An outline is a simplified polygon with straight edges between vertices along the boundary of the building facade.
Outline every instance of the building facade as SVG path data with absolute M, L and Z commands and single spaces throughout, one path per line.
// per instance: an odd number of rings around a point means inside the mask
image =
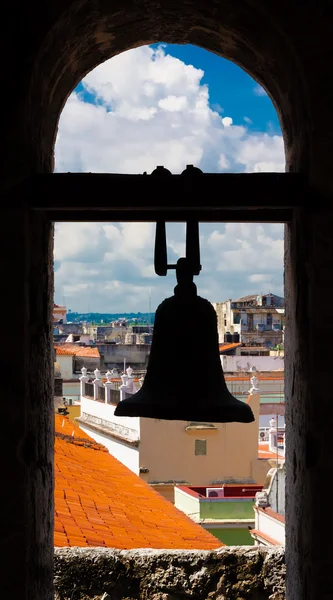
M 212 533 L 226 545 L 254 545 L 249 529 L 255 528 L 255 521 L 253 509 L 255 501 L 256 493 L 262 491 L 262 486 L 250 484 L 225 484 L 221 486 L 215 485 L 210 487 L 200 486 L 175 486 L 175 506 L 181 510 L 193 520 Z
M 264 489 L 260 492 L 256 494 L 256 500 L 254 505 L 255 521 L 254 528 L 249 531 L 254 541 L 255 545 L 274 546 L 285 546 L 285 508 L 286 486 L 286 477 L 285 464 L 284 462 L 276 468 L 271 469 L 268 474 L 267 481 Z
M 172 421 L 134 417 L 117 417 L 114 413 L 117 404 L 126 394 L 136 392 L 137 386 L 127 374 L 122 376 L 123 383 L 118 390 L 114 389 L 111 372 L 107 377 L 108 381 L 104 382 L 98 371 L 93 384 L 93 389 L 89 398 L 86 389 L 87 376 L 81 377 L 81 414 L 78 420 L 80 427 L 97 441 L 107 447 L 110 453 L 173 502 L 174 486 L 181 483 L 207 485 L 233 481 L 263 484 L 270 466 L 268 460 L 259 458 L 258 451 L 260 399 L 259 390 L 255 388 L 242 399 L 252 407 L 255 418 L 254 423 L 203 423 L 180 421 Z
M 60 321 L 64 324 L 66 324 L 67 320 L 67 310 L 65 306 L 57 305 L 59 304 L 54 303 L 53 308 L 53 319 L 54 323 L 56 323 Z
M 213 304 L 217 314 L 219 339 L 220 343 L 227 342 L 240 342 L 246 345 L 255 345 L 260 346 L 275 347 L 283 342 L 283 335 L 285 319 L 284 310 L 284 299 L 273 294 L 269 293 L 264 295 L 260 294 L 246 296 L 235 300 L 229 299 L 227 301 Z M 239 352 L 241 355 L 241 347 Z

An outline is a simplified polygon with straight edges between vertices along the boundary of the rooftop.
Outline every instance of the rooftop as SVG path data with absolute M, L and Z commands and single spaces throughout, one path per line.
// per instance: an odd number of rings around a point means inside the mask
M 261 459 L 277 459 L 284 462 L 286 457 L 282 454 L 278 454 L 269 450 L 269 443 L 267 442 L 259 442 L 258 453 L 258 458 Z
M 285 524 L 285 517 L 279 513 L 278 513 L 270 508 L 271 507 L 264 507 L 254 506 L 254 509 L 265 514 L 274 519 L 279 521 L 280 522 Z
M 277 295 L 270 292 L 266 294 L 259 293 L 261 294 L 252 294 L 232 300 L 232 302 L 249 302 L 253 300 L 257 300 L 257 298 L 268 297 L 274 297 L 283 300 L 283 298 Z
M 83 346 L 76 344 L 66 343 L 55 346 L 56 354 L 59 355 L 74 355 L 78 357 L 96 358 L 100 358 L 100 354 L 98 348 L 94 347 L 87 346 Z
M 231 484 L 226 483 L 224 484 L 212 484 L 208 486 L 197 486 L 177 485 L 177 488 L 187 494 L 200 500 L 215 501 L 219 502 L 223 501 L 227 498 L 236 500 L 241 498 L 252 499 L 254 500 L 257 492 L 262 490 L 263 486 L 249 483 Z M 211 494 L 214 489 L 221 490 L 223 487 L 224 493 L 224 497 L 214 497 L 214 494 L 208 498 L 207 491 L 209 489 Z
M 237 342 L 239 343 L 219 343 L 219 353 L 224 352 L 232 350 L 242 345 L 241 342 Z
M 148 548 L 163 549 L 216 549 L 223 545 L 220 541 L 190 519 L 112 456 L 108 452 L 104 446 L 99 445 L 66 417 L 55 415 L 55 531 L 54 540 L 55 546 L 104 547 L 120 549 Z

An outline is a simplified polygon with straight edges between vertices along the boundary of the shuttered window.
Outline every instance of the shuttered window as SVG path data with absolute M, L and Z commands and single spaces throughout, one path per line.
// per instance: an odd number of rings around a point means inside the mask
M 195 455 L 206 455 L 207 453 L 207 441 L 204 439 L 198 439 L 196 440 L 195 441 Z

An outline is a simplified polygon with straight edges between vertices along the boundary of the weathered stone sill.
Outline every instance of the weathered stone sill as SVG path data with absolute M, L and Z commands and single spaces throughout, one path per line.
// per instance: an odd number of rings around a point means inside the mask
M 139 600 L 285 600 L 285 557 L 283 548 L 267 548 L 261 547 L 226 547 L 216 551 L 174 550 L 157 550 L 143 549 L 122 551 L 102 548 L 55 548 L 54 567 L 55 600 Z

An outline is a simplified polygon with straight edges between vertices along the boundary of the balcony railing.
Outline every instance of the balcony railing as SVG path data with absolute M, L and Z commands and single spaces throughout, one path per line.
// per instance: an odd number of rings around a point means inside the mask
M 85 396 L 89 398 L 94 398 L 94 387 L 93 383 L 89 382 L 86 382 L 85 385 Z

